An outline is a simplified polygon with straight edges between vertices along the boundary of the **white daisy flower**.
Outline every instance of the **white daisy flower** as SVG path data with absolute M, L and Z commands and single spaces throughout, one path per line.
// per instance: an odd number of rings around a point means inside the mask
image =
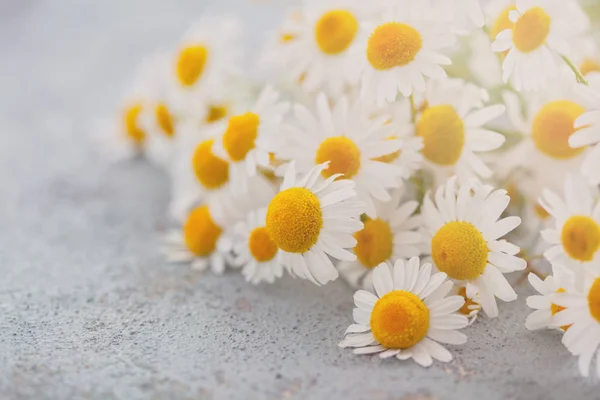
M 275 243 L 270 237 L 266 227 L 266 218 L 267 208 L 262 208 L 249 213 L 246 220 L 239 223 L 235 228 L 236 238 L 233 247 L 235 256 L 233 262 L 234 266 L 242 268 L 242 274 L 248 282 L 255 284 L 262 282 L 273 283 L 277 278 L 281 278 L 283 273 L 283 267 L 280 261 L 279 250 Z
M 467 317 L 469 321 L 469 325 L 473 324 L 477 319 L 481 310 L 481 301 L 479 297 L 478 293 L 471 293 L 467 294 L 467 284 L 458 284 L 453 287 L 451 293 L 456 295 L 461 296 L 465 301 L 463 305 L 457 312 Z
M 451 279 L 467 282 L 467 295 L 471 298 L 478 294 L 484 312 L 490 317 L 497 317 L 498 311 L 495 296 L 504 301 L 514 301 L 518 296 L 502 274 L 526 269 L 526 262 L 515 255 L 521 251 L 518 247 L 500 238 L 516 228 L 521 222 L 520 218 L 512 216 L 498 220 L 507 207 L 510 199 L 504 190 L 493 190 L 490 186 L 474 185 L 464 185 L 457 191 L 455 187 L 455 179 L 450 179 L 445 186 L 441 186 L 435 193 L 435 206 L 429 196 L 425 197 L 422 209 L 422 214 L 425 225 L 424 233 L 435 266 L 441 271 L 447 273 Z
M 596 74 L 588 79 L 590 86 L 581 85 L 577 85 L 576 90 L 582 103 L 586 107 L 588 111 L 579 116 L 575 122 L 575 127 L 576 131 L 569 137 L 569 145 L 573 148 L 578 149 L 591 147 L 583 162 L 581 168 L 582 173 L 595 184 L 600 184 L 600 74 Z
M 357 244 L 352 235 L 364 227 L 359 218 L 364 211 L 364 205 L 356 200 L 355 182 L 340 178 L 341 174 L 335 174 L 324 180 L 319 178 L 323 171 L 328 168 L 328 163 L 318 165 L 312 169 L 302 179 L 297 179 L 295 166 L 293 161 L 288 167 L 280 191 L 268 205 L 266 219 L 267 232 L 278 247 L 281 261 L 291 274 L 310 281 L 318 285 L 334 280 L 338 277 L 338 272 L 327 255 L 343 261 L 353 261 L 357 257 L 347 250 Z
M 267 167 L 270 162 L 269 153 L 274 151 L 273 144 L 279 131 L 280 125 L 284 115 L 289 109 L 289 103 L 278 102 L 279 94 L 272 88 L 267 86 L 262 91 L 253 107 L 247 112 L 229 117 L 226 127 L 215 147 L 215 153 L 229 161 L 229 178 L 231 182 L 232 192 L 242 195 L 248 191 L 248 179 L 256 175 L 258 166 Z
M 581 272 L 582 267 L 600 268 L 600 203 L 597 188 L 593 188 L 579 175 L 569 175 L 565 181 L 564 188 L 564 200 L 549 190 L 544 190 L 540 203 L 553 218 L 555 225 L 553 229 L 546 229 L 541 232 L 542 236 L 551 246 L 544 254 L 545 258 L 552 263 L 575 272 Z
M 550 300 L 555 304 L 565 309 L 552 316 L 552 326 L 568 328 L 562 337 L 562 342 L 572 354 L 579 357 L 579 372 L 585 377 L 589 376 L 590 364 L 600 343 L 600 283 L 599 270 L 587 272 L 584 280 L 585 288 L 582 292 L 562 293 L 555 294 Z M 600 378 L 600 357 L 596 357 L 596 373 Z
M 348 347 L 354 348 L 354 354 L 371 354 L 378 353 L 381 358 L 395 357 L 401 360 L 412 359 L 421 366 L 428 367 L 433 364 L 433 358 L 444 363 L 452 360 L 452 354 L 438 342 L 454 345 L 466 343 L 466 336 L 457 330 L 468 326 L 467 317 L 455 313 L 465 303 L 461 296 L 446 296 L 452 288 L 452 282 L 446 280 L 446 273 L 436 273 L 431 275 L 432 269 L 431 264 L 420 265 L 419 257 L 413 257 L 406 263 L 402 260 L 397 260 L 392 269 L 385 263 L 377 266 L 373 274 L 373 282 L 376 295 L 363 290 L 357 291 L 354 296 L 355 307 L 353 314 L 355 323 L 346 330 L 346 337 L 338 345 L 343 348 Z
M 426 88 L 424 76 L 431 78 L 446 78 L 446 73 L 440 65 L 449 65 L 452 61 L 438 51 L 455 43 L 455 37 L 447 25 L 443 23 L 441 16 L 421 2 L 397 2 L 377 23 L 364 23 L 361 42 L 357 50 L 361 53 L 362 73 L 362 93 L 374 98 L 378 105 L 394 101 L 399 92 L 407 98 L 414 92 L 424 92 Z
M 591 37 L 582 37 L 576 42 L 571 44 L 571 59 L 574 65 L 584 77 L 588 78 L 590 76 L 600 73 L 600 50 L 595 40 Z
M 571 0 L 516 0 L 515 9 L 508 12 L 508 16 L 513 25 L 496 35 L 492 48 L 497 52 L 507 52 L 503 64 L 503 82 L 511 81 L 516 90 L 536 91 L 547 87 L 551 79 L 557 76 L 560 67 L 563 63 L 560 56 L 567 54 L 569 50 L 569 43 L 584 31 L 589 24 L 578 3 Z
M 302 105 L 295 105 L 294 109 L 296 120 L 294 125 L 288 125 L 281 136 L 282 142 L 278 145 L 279 149 L 275 155 L 280 160 L 295 160 L 299 173 L 306 173 L 317 165 L 329 161 L 329 168 L 322 170 L 323 177 L 328 178 L 335 174 L 341 174 L 346 178 L 356 182 L 356 190 L 359 200 L 366 204 L 368 215 L 373 218 L 377 217 L 374 200 L 389 201 L 390 196 L 387 190 L 399 187 L 403 169 L 395 163 L 387 163 L 375 160 L 379 157 L 391 154 L 401 149 L 404 143 L 397 139 L 390 139 L 395 129 L 392 124 L 383 125 L 384 117 L 373 121 L 366 115 L 364 102 L 357 101 L 349 106 L 347 98 L 343 96 L 331 109 L 324 94 L 317 96 L 315 115 Z
M 553 316 L 565 308 L 552 303 L 552 300 L 557 293 L 573 293 L 573 287 L 572 276 L 564 273 L 559 272 L 556 276 L 548 275 L 543 281 L 535 274 L 531 272 L 528 276 L 528 280 L 531 285 L 539 294 L 534 295 L 527 297 L 526 301 L 527 305 L 535 311 L 528 315 L 525 324 L 526 328 L 530 330 L 535 330 L 553 328 L 552 321 Z M 560 328 L 565 332 L 569 327 L 564 326 Z
M 431 0 L 432 6 L 434 7 L 442 13 L 455 29 L 458 34 L 462 35 L 466 35 L 475 28 L 481 28 L 484 26 L 485 20 L 484 14 L 479 0 Z
M 415 212 L 419 205 L 417 201 L 408 201 L 401 203 L 403 190 L 395 190 L 392 196 L 392 200 L 385 203 L 377 202 L 377 218 L 373 219 L 365 216 L 363 220 L 364 228 L 355 234 L 356 244 L 353 249 L 357 259 L 351 262 L 344 261 L 338 265 L 338 269 L 344 278 L 354 287 L 362 287 L 366 289 L 372 289 L 372 273 L 374 268 L 383 262 L 391 263 L 399 258 L 406 259 L 420 255 L 419 246 L 422 240 L 421 235 L 415 230 L 421 226 L 421 218 Z
M 461 182 L 467 182 L 473 178 L 489 178 L 493 172 L 482 162 L 477 153 L 490 151 L 499 148 L 505 140 L 504 136 L 485 128 L 485 124 L 500 116 L 505 110 L 504 105 L 496 105 L 484 107 L 484 103 L 489 99 L 486 91 L 472 84 L 466 83 L 459 79 L 448 79 L 441 81 L 428 81 L 425 97 L 426 108 L 418 115 L 415 126 L 416 134 L 423 138 L 424 144 L 422 151 L 425 158 L 425 165 L 435 173 L 439 181 L 445 181 L 449 176 L 457 175 Z

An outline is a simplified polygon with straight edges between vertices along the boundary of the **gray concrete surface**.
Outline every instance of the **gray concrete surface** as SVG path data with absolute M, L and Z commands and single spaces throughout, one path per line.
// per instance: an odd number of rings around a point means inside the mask
M 469 344 L 452 349 L 456 360 L 427 370 L 412 364 L 366 356 L 358 357 L 335 346 L 351 319 L 352 291 L 340 281 L 320 288 L 287 278 L 275 286 L 247 286 L 237 274 L 216 277 L 165 264 L 155 249 L 166 223 L 167 181 L 163 173 L 140 161 L 110 168 L 89 148 L 84 131 L 90 119 L 110 112 L 139 57 L 159 46 L 167 46 L 206 5 L 201 1 L 162 1 L 0 0 L 0 399 L 421 399 L 598 399 L 598 386 L 577 376 L 576 361 L 561 345 L 556 332 L 528 333 L 522 324 L 527 313 L 523 298 L 502 307 L 500 319 L 482 320 L 468 330 Z M 281 1 L 251 4 L 244 0 L 215 0 L 216 7 L 232 7 L 247 16 L 255 40 L 260 25 L 274 21 L 281 11 Z

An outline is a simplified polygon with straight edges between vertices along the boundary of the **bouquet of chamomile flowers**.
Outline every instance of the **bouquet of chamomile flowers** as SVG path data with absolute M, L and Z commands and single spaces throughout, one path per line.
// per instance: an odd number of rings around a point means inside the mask
M 529 330 L 554 329 L 561 331 L 563 345 L 579 359 L 580 373 L 587 377 L 600 340 L 600 52 L 595 22 L 600 22 L 600 6 L 596 0 L 307 0 L 288 13 L 256 59 L 242 61 L 241 21 L 225 15 L 203 15 L 168 52 L 156 54 L 143 61 L 114 118 L 103 122 L 95 134 L 106 154 L 116 160 L 142 155 L 169 173 L 172 197 L 168 212 L 178 228 L 165 235 L 164 251 L 167 260 L 221 275 L 228 269 L 241 273 L 248 282 L 274 284 L 286 273 L 320 286 L 340 278 L 355 289 L 353 319 L 339 345 L 357 353 L 411 359 L 424 367 L 453 359 L 446 346 L 465 343 L 465 333 L 481 312 L 488 318 L 499 317 L 502 303 L 518 298 L 513 286 L 526 279 L 539 294 L 528 297 L 526 303 L 533 310 L 524 323 Z M 595 371 L 600 377 L 600 355 Z

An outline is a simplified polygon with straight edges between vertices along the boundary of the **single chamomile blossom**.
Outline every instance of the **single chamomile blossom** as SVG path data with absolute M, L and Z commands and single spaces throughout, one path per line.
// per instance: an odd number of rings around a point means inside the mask
M 468 326 L 468 318 L 455 312 L 464 305 L 464 299 L 460 296 L 445 296 L 452 290 L 452 282 L 446 280 L 446 273 L 431 274 L 432 268 L 431 264 L 420 265 L 419 257 L 413 257 L 406 263 L 402 260 L 397 260 L 392 268 L 384 263 L 375 268 L 373 274 L 374 294 L 364 290 L 357 291 L 354 296 L 355 307 L 353 314 L 355 323 L 346 330 L 346 337 L 338 345 L 343 348 L 354 348 L 354 354 L 373 354 L 378 353 L 381 358 L 395 357 L 401 360 L 412 359 L 421 366 L 428 367 L 433 364 L 433 359 L 443 362 L 452 361 L 452 355 L 441 343 L 456 345 L 466 343 L 466 336 L 457 330 Z
M 504 190 L 494 190 L 490 187 L 478 184 L 472 185 L 463 185 L 457 190 L 455 186 L 456 179 L 452 178 L 445 185 L 438 188 L 435 194 L 435 205 L 428 194 L 424 199 L 422 214 L 425 226 L 424 233 L 434 265 L 441 271 L 447 273 L 452 280 L 467 282 L 466 294 L 471 298 L 478 295 L 483 310 L 490 318 L 499 315 L 495 297 L 505 301 L 514 301 L 518 296 L 503 274 L 525 269 L 526 261 L 516 256 L 520 251 L 519 247 L 500 239 L 517 227 L 521 221 L 519 217 L 511 216 L 498 220 L 507 207 L 510 199 Z
M 280 136 L 281 142 L 275 155 L 279 159 L 296 161 L 296 167 L 300 173 L 306 173 L 319 164 L 329 161 L 329 168 L 322 170 L 322 176 L 326 179 L 335 174 L 342 174 L 344 178 L 355 181 L 358 199 L 366 204 L 368 215 L 373 218 L 377 217 L 374 200 L 389 201 L 390 196 L 387 190 L 399 187 L 403 169 L 397 164 L 378 161 L 379 157 L 390 155 L 400 150 L 404 143 L 398 139 L 390 139 L 395 129 L 392 124 L 383 125 L 384 118 L 370 119 L 365 111 L 365 104 L 359 100 L 349 104 L 347 97 L 342 97 L 331 108 L 324 94 L 320 94 L 316 101 L 316 109 L 314 114 L 302 105 L 295 105 L 294 112 L 296 119 L 286 127 Z
M 410 96 L 413 92 L 424 92 L 426 88 L 425 76 L 430 78 L 442 79 L 447 76 L 441 65 L 451 65 L 451 60 L 439 51 L 450 46 L 455 42 L 455 37 L 448 25 L 444 23 L 440 14 L 421 2 L 394 2 L 393 6 L 388 10 L 380 20 L 363 24 L 361 42 L 357 49 L 361 54 L 362 71 L 361 76 L 361 93 L 373 99 L 379 105 L 394 101 L 399 93 L 406 97 Z
M 309 280 L 318 285 L 337 279 L 339 273 L 328 256 L 344 261 L 353 261 L 357 257 L 348 250 L 356 244 L 353 234 L 364 228 L 359 216 L 364 212 L 364 205 L 356 199 L 355 183 L 347 179 L 339 179 L 341 174 L 333 174 L 325 180 L 321 178 L 322 172 L 328 168 L 328 163 L 317 165 L 301 178 L 296 177 L 295 162 L 288 165 L 279 193 L 272 199 L 267 208 L 266 221 L 267 232 L 278 248 L 281 262 L 292 275 Z
M 236 236 L 233 247 L 234 255 L 233 264 L 237 267 L 242 267 L 242 274 L 248 282 L 255 284 L 262 282 L 273 283 L 277 278 L 281 278 L 283 273 L 283 267 L 280 260 L 278 247 L 270 237 L 266 227 L 266 208 L 262 208 L 250 212 L 245 220 L 237 224 L 234 229 Z
M 416 135 L 423 138 L 424 146 L 422 150 L 425 160 L 425 166 L 436 174 L 437 182 L 443 182 L 449 177 L 454 175 L 458 176 L 459 181 L 465 183 L 474 178 L 489 178 L 493 173 L 479 157 L 478 153 L 488 152 L 498 148 L 506 141 L 504 136 L 485 127 L 486 124 L 503 114 L 505 110 L 505 105 L 495 105 L 484 107 L 484 103 L 489 99 L 486 91 L 472 84 L 467 83 L 459 79 L 448 79 L 441 81 L 432 80 L 428 82 L 424 100 L 425 108 L 418 114 L 415 125 Z
M 527 318 L 525 322 L 526 329 L 535 330 L 551 328 L 555 328 L 552 323 L 552 317 L 565 308 L 552 303 L 552 299 L 556 293 L 571 293 L 574 291 L 573 287 L 572 274 L 567 273 L 560 271 L 560 268 L 554 268 L 557 273 L 548 276 L 543 280 L 533 273 L 528 274 L 528 280 L 530 284 L 539 294 L 537 294 L 527 297 L 526 302 L 529 307 L 535 310 Z M 559 328 L 565 331 L 569 328 L 567 326 Z
M 372 288 L 372 273 L 374 268 L 384 262 L 391 263 L 399 258 L 406 259 L 420 255 L 419 246 L 422 240 L 421 235 L 415 230 L 422 225 L 420 216 L 415 214 L 419 204 L 415 200 L 402 202 L 403 198 L 403 190 L 396 189 L 392 195 L 392 200 L 384 203 L 377 201 L 377 218 L 362 217 L 364 228 L 353 235 L 357 242 L 353 251 L 357 259 L 351 262 L 345 261 L 339 263 L 338 269 L 343 277 L 354 287 Z
M 511 82 L 516 90 L 535 91 L 548 87 L 551 79 L 557 76 L 563 62 L 560 57 L 569 53 L 569 42 L 577 40 L 577 36 L 581 34 L 589 24 L 577 1 L 569 0 L 516 0 L 514 8 L 508 11 L 509 25 L 495 36 L 495 40 L 492 45 L 493 51 L 507 53 L 503 62 L 503 82 Z
M 590 86 L 578 85 L 576 91 L 582 103 L 588 110 L 578 117 L 575 123 L 575 127 L 576 131 L 569 137 L 569 145 L 575 149 L 591 147 L 583 162 L 581 168 L 583 174 L 591 181 L 596 184 L 600 184 L 600 74 L 596 73 L 595 76 L 588 77 Z
M 578 276 L 582 276 L 581 272 L 584 267 L 600 269 L 600 203 L 597 188 L 592 188 L 580 175 L 568 175 L 564 185 L 564 200 L 553 192 L 549 190 L 544 190 L 540 202 L 545 209 L 553 218 L 554 228 L 543 230 L 541 234 L 545 241 L 552 246 L 544 253 L 544 257 L 554 265 L 569 269 L 574 272 L 580 272 Z

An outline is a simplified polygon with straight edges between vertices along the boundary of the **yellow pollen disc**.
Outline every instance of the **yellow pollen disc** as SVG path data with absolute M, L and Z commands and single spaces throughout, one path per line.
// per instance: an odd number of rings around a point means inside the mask
M 138 122 L 138 118 L 142 110 L 142 106 L 139 104 L 135 104 L 125 110 L 123 117 L 123 122 L 125 127 L 125 131 L 128 137 L 132 140 L 137 144 L 141 144 L 144 140 L 146 135 L 143 129 L 139 126 Z
M 479 306 L 479 304 L 471 299 L 472 298 L 467 297 L 466 292 L 466 287 L 462 286 L 464 287 L 460 287 L 458 291 L 458 295 L 464 298 L 465 302 L 462 307 L 458 310 L 458 312 L 464 315 L 468 315 L 474 310 L 469 308 L 471 306 Z
M 510 11 L 516 10 L 516 6 L 510 6 L 505 9 L 500 14 L 496 19 L 491 30 L 491 35 L 494 40 L 498 34 L 504 30 L 509 29 L 513 29 L 514 23 L 510 21 L 509 16 Z
M 196 149 L 193 158 L 193 166 L 197 179 L 202 185 L 208 189 L 214 189 L 218 188 L 227 182 L 229 177 L 229 166 L 228 162 L 215 155 L 212 151 L 212 146 L 215 141 L 211 139 L 201 143 Z
M 591 315 L 600 323 L 600 278 L 596 278 L 591 287 L 588 294 L 588 302 Z
M 364 228 L 356 233 L 354 236 L 357 241 L 354 251 L 358 259 L 363 266 L 367 268 L 372 268 L 391 258 L 393 250 L 393 236 L 392 231 L 388 223 L 380 219 L 366 219 L 364 222 Z
M 435 164 L 447 166 L 455 164 L 460 158 L 465 142 L 465 130 L 463 122 L 452 106 L 448 105 L 440 105 L 427 108 L 422 114 L 417 123 L 416 128 L 417 134 L 423 138 L 424 144 L 422 151 L 424 157 Z
M 208 51 L 205 46 L 199 45 L 184 48 L 180 53 L 177 61 L 176 70 L 177 76 L 181 84 L 185 86 L 193 86 L 201 76 L 204 70 L 207 61 Z
M 583 152 L 585 148 L 580 148 L 574 149 L 569 146 L 569 138 L 576 130 L 574 126 L 575 121 L 586 109 L 571 101 L 565 100 L 560 100 L 546 104 L 537 114 L 533 122 L 532 131 L 532 138 L 537 148 L 545 155 L 558 159 L 569 159 Z
M 292 41 L 296 39 L 296 35 L 288 33 L 284 33 L 286 34 L 281 34 L 280 38 L 280 42 L 283 43 L 287 43 Z
M 554 315 L 561 311 L 565 309 L 565 307 L 560 306 L 553 303 L 551 305 L 551 314 Z M 561 328 L 563 331 L 567 331 L 567 329 L 571 326 L 569 325 L 564 325 L 566 326 L 561 326 Z M 567 292 L 564 290 L 566 289 L 560 288 L 555 292 L 558 293 L 562 293 Z
M 410 292 L 398 290 L 390 292 L 379 299 L 374 306 L 371 314 L 370 323 L 370 327 L 374 337 L 380 344 L 389 349 L 406 349 L 411 347 L 418 343 L 426 336 L 429 326 L 429 311 L 427 307 L 419 297 Z
M 378 70 L 385 70 L 406 65 L 413 61 L 422 47 L 422 38 L 419 32 L 409 25 L 398 22 L 389 22 L 377 27 L 369 38 L 366 52 L 368 60 L 372 67 Z
M 255 259 L 260 262 L 264 262 L 272 260 L 275 256 L 278 250 L 276 244 L 273 242 L 268 233 L 266 227 L 258 227 L 253 230 L 250 235 L 249 240 L 249 248 L 250 252 Z
M 175 133 L 173 125 L 173 120 L 171 115 L 167 107 L 163 104 L 156 105 L 155 114 L 156 120 L 163 133 L 168 137 L 172 137 Z
M 391 163 L 395 161 L 401 154 L 401 150 L 398 150 L 398 151 L 385 155 L 375 158 L 372 160 L 386 163 Z M 399 138 L 395 136 L 391 136 L 385 139 L 386 140 L 396 140 Z
M 535 50 L 544 44 L 550 30 L 551 20 L 550 16 L 540 7 L 533 7 L 520 16 L 518 20 L 515 22 L 513 30 L 513 42 L 516 48 L 522 52 L 527 53 Z
M 303 253 L 307 251 L 317 242 L 323 223 L 322 214 L 319 200 L 309 189 L 295 187 L 283 191 L 279 193 L 273 198 L 268 207 L 266 219 L 266 228 L 271 238 L 280 249 L 290 253 Z
M 184 226 L 184 237 L 187 248 L 193 253 L 198 256 L 204 257 L 209 255 L 215 250 L 217 241 L 222 233 L 222 228 L 214 222 L 210 214 L 209 208 L 205 205 L 194 209 L 190 214 Z
M 446 224 L 437 231 L 432 240 L 432 257 L 439 270 L 446 273 L 450 278 L 460 280 L 469 280 L 474 279 L 482 274 L 487 263 L 488 253 L 487 243 L 478 229 L 470 223 L 466 222 L 453 221 Z
M 242 115 L 233 116 L 229 120 L 228 126 L 223 136 L 223 146 L 233 161 L 236 162 L 244 160 L 248 152 L 254 148 L 258 132 L 258 126 L 260 122 L 258 115 L 249 112 Z
M 596 60 L 590 58 L 586 58 L 581 64 L 580 69 L 581 72 L 584 76 L 590 73 L 596 72 L 600 72 L 600 63 Z
M 349 179 L 356 175 L 360 168 L 361 163 L 360 156 L 360 151 L 356 144 L 347 137 L 339 136 L 327 138 L 323 141 L 317 150 L 315 160 L 316 164 L 320 164 L 329 161 L 329 168 L 322 171 L 322 175 L 327 178 L 335 174 L 344 174 L 344 178 Z
M 206 115 L 205 121 L 208 123 L 212 123 L 220 120 L 226 117 L 228 113 L 227 107 L 222 105 L 211 105 L 208 110 L 207 117 Z
M 355 38 L 358 28 L 358 23 L 355 17 L 349 12 L 345 10 L 333 10 L 323 15 L 316 24 L 315 31 L 315 39 L 319 47 L 324 53 L 332 55 L 341 53 L 349 47 Z
M 561 236 L 562 245 L 566 253 L 572 258 L 581 262 L 588 262 L 593 260 L 595 254 L 600 248 L 600 226 L 591 218 L 587 216 L 571 216 L 565 223 L 562 229 Z
M 550 217 L 550 215 L 546 210 L 546 209 L 542 207 L 538 202 L 534 207 L 534 211 L 537 217 L 542 220 L 545 220 Z

